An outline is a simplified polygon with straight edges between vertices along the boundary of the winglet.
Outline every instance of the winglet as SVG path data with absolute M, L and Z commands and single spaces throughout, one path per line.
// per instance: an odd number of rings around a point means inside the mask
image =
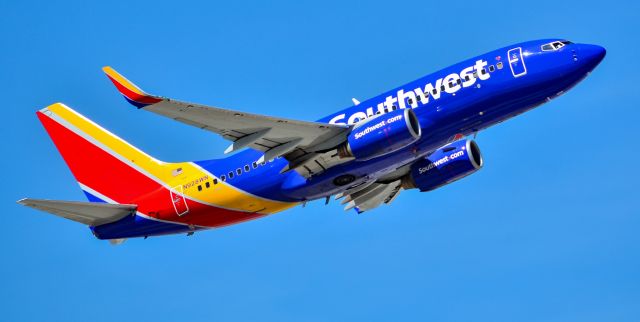
M 146 93 L 141 89 L 109 66 L 105 66 L 103 69 L 107 76 L 113 83 L 121 94 L 124 96 L 127 101 L 138 108 L 142 108 L 152 104 L 159 103 L 163 99 Z

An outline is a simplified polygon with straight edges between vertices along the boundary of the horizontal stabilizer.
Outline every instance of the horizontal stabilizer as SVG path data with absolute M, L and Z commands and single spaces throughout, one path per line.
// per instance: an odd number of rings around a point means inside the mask
M 127 204 L 113 204 L 89 202 L 66 201 L 35 199 L 26 198 L 18 201 L 18 203 L 26 206 L 53 214 L 74 221 L 91 226 L 97 226 L 117 221 L 127 216 L 136 212 L 137 205 Z

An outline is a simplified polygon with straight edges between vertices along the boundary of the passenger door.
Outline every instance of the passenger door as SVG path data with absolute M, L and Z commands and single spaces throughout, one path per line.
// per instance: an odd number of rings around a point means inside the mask
M 508 53 L 508 59 L 511 70 L 514 77 L 518 77 L 526 75 L 527 71 L 526 66 L 524 61 L 521 47 L 517 47 L 509 50 Z
M 182 185 L 179 185 L 170 190 L 170 197 L 175 210 L 177 215 L 180 216 L 185 215 L 189 210 L 185 199 L 183 195 Z

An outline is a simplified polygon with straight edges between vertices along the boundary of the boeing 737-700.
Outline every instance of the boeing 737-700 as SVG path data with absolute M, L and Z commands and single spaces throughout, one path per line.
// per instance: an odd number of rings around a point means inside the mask
M 105 67 L 104 72 L 127 101 L 136 107 L 218 134 L 231 143 L 224 153 L 234 153 L 227 158 L 173 163 L 158 160 L 131 145 L 62 103 L 56 103 L 38 111 L 37 116 L 58 149 L 89 201 L 62 201 L 39 199 L 21 199 L 19 203 L 87 225 L 96 237 L 118 243 L 127 238 L 187 233 L 238 223 L 272 214 L 314 200 L 340 199 L 345 209 L 361 213 L 391 202 L 404 190 L 430 191 L 474 173 L 484 165 L 478 144 L 470 137 L 482 130 L 511 118 L 540 105 L 564 93 L 590 74 L 605 56 L 605 49 L 600 46 L 574 43 L 560 39 L 547 39 L 514 44 L 461 62 L 361 102 L 353 98 L 354 104 L 314 122 L 267 116 L 185 102 L 146 93 L 110 67 Z

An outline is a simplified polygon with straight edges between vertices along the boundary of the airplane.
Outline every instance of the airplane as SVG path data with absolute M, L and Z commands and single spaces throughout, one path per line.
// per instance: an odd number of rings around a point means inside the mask
M 87 225 L 96 238 L 118 244 L 129 238 L 179 234 L 191 235 L 197 231 L 230 225 L 270 215 L 310 201 L 339 199 L 346 209 L 362 213 L 393 201 L 404 190 L 432 191 L 478 171 L 484 164 L 478 145 L 473 138 L 480 131 L 532 109 L 561 95 L 588 76 L 604 57 L 607 50 L 597 45 L 573 43 L 563 39 L 544 39 L 515 44 L 469 59 L 363 101 L 352 99 L 353 105 L 313 122 L 261 115 L 186 102 L 149 94 L 110 67 L 104 67 L 103 71 L 127 101 L 136 107 L 218 134 L 231 143 L 223 153 L 232 155 L 226 158 L 186 162 L 163 162 L 138 149 L 62 103 L 57 103 L 37 111 L 37 115 L 89 201 L 65 201 L 25 198 L 18 203 Z

